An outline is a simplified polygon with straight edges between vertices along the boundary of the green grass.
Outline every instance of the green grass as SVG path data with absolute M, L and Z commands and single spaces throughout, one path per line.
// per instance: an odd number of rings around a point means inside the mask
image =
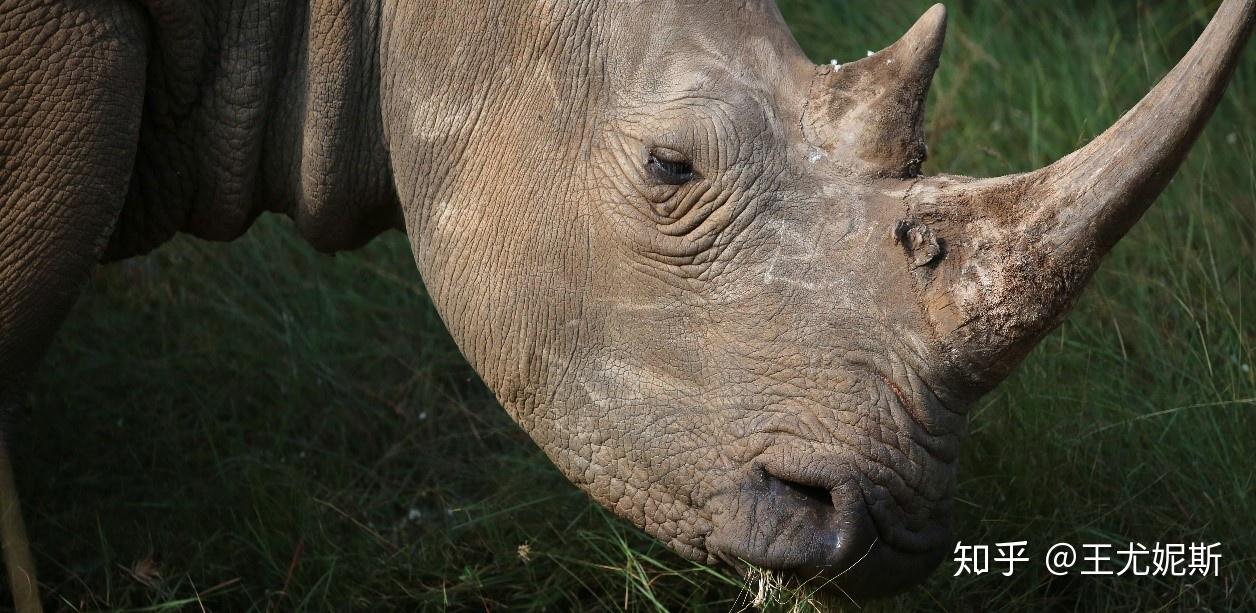
M 425 295 L 403 236 L 386 235 L 362 251 L 327 258 L 302 245 L 285 220 L 265 219 L 232 246 L 178 239 L 153 256 L 101 269 L 53 347 L 28 404 L 13 421 L 13 450 L 46 595 L 63 610 L 285 610 L 738 610 L 762 596 L 773 609 L 788 610 L 793 590 L 760 590 L 726 574 L 688 563 L 598 508 L 564 480 L 504 413 L 457 352 Z M 957 565 L 946 561 L 927 584 L 891 601 L 858 604 L 868 609 L 1020 610 L 1028 608 L 1119 610 L 1256 609 L 1256 221 L 1256 51 L 1249 48 L 1229 93 L 1175 182 L 1101 269 L 1070 319 L 1041 345 L 1012 378 L 973 409 L 958 489 L 956 535 L 968 544 L 1028 540 L 1033 561 L 1013 575 L 953 576 Z M 1101 131 L 1174 64 L 1202 29 L 1216 2 L 973 2 L 952 2 L 949 43 L 930 102 L 930 171 L 987 175 L 1026 170 L 1058 157 Z M 1221 541 L 1224 565 L 1218 578 L 1050 576 L 1039 560 L 1055 542 L 1122 543 Z M 782 9 L 815 61 L 854 59 L 895 39 L 928 4 L 785 0 Z

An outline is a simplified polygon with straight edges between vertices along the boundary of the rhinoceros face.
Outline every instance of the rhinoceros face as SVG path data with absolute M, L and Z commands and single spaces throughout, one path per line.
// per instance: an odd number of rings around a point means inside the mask
M 913 265 L 893 231 L 905 214 L 902 194 L 923 158 L 922 148 L 894 169 L 872 155 L 855 155 L 828 126 L 835 108 L 809 108 L 810 94 L 836 75 L 805 60 L 773 14 L 727 12 L 706 18 L 711 30 L 694 30 L 681 13 L 660 11 L 641 18 L 626 36 L 647 41 L 612 59 L 608 69 L 617 82 L 593 139 L 590 217 L 594 250 L 584 317 L 598 321 L 578 372 L 569 373 L 558 425 L 566 438 L 553 456 L 594 496 L 682 551 L 705 559 L 744 560 L 772 568 L 839 572 L 862 557 L 861 569 L 893 570 L 894 583 L 914 580 L 932 567 L 951 544 L 946 522 L 963 420 L 962 406 L 947 406 L 922 377 L 940 357 L 912 275 Z M 938 34 L 944 17 L 938 12 L 928 25 Z M 923 59 L 936 64 L 936 43 Z
M 457 172 L 429 169 L 399 181 L 418 262 L 438 308 L 465 353 L 505 406 L 568 477 L 604 505 L 692 559 L 756 565 L 837 580 L 846 589 L 872 593 L 898 589 L 927 575 L 953 544 L 947 524 L 967 406 L 1001 379 L 1062 316 L 1103 255 L 1158 193 L 1212 109 L 1252 23 L 1252 0 L 1230 0 L 1191 55 L 1131 114 L 1087 147 L 1037 173 L 989 180 L 921 176 L 923 106 L 945 32 L 945 10 L 935 6 L 894 46 L 841 68 L 807 61 L 771 3 L 611 3 L 596 15 L 571 20 L 543 2 L 509 37 L 519 42 L 474 113 L 426 116 L 418 109 L 392 138 L 419 159 L 445 139 L 456 141 Z M 433 90 L 417 96 L 430 108 L 459 109 L 458 92 Z M 419 187 L 421 180 L 453 174 L 436 189 Z M 555 52 L 575 40 L 582 50 Z

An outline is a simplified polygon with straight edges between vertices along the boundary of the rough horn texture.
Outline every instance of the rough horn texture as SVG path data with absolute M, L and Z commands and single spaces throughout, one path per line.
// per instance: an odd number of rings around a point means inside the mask
M 928 154 L 923 132 L 925 103 L 933 75 L 938 66 L 945 37 L 947 16 L 945 8 L 940 4 L 934 6 L 895 44 L 866 58 L 847 64 L 833 64 L 822 68 L 823 77 L 814 81 L 804 120 L 804 134 L 830 155 L 840 151 L 865 163 L 861 169 L 874 175 L 904 178 L 917 175 Z
M 973 375 L 979 388 L 988 388 L 1003 378 L 1049 330 L 1058 325 L 1104 256 L 1142 215 L 1172 177 L 1219 102 L 1253 27 L 1256 4 L 1253 0 L 1226 0 L 1192 49 L 1163 80 L 1119 121 L 1085 147 L 1036 172 L 978 181 L 954 176 L 933 177 L 911 185 L 904 195 L 911 217 L 947 243 L 947 259 L 936 268 L 919 270 L 918 281 L 925 290 L 930 317 L 961 371 Z

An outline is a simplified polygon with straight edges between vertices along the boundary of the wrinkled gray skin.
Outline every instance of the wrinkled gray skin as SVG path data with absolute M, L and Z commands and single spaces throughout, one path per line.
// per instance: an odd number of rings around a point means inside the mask
M 1193 54 L 1130 116 L 1085 149 L 1037 173 L 989 180 L 919 176 L 923 102 L 940 50 L 946 15 L 938 6 L 886 52 L 837 69 L 808 62 L 770 1 L 556 0 L 413 2 L 162 0 L 2 0 L 0 8 L 0 374 L 0 389 L 16 392 L 95 263 L 149 251 L 179 231 L 222 241 L 239 236 L 262 211 L 285 212 L 314 247 L 327 251 L 356 247 L 388 227 L 406 230 L 425 284 L 459 346 L 502 404 L 575 484 L 685 557 L 824 575 L 857 592 L 890 592 L 920 580 L 950 549 L 951 496 L 967 406 L 1001 379 L 1062 316 L 1101 258 L 1166 183 L 1215 104 L 1252 25 L 1253 0 L 1229 0 Z

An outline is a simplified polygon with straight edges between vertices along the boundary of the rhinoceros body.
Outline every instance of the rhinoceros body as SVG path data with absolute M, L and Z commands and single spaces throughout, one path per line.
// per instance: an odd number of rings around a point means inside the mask
M 1228 0 L 1189 56 L 1136 109 L 1091 144 L 1041 171 L 996 179 L 922 176 L 924 103 L 945 32 L 945 10 L 933 8 L 895 45 L 847 66 L 814 65 L 802 54 L 771 1 L 646 0 L 412 2 L 121 0 L 26 0 L 0 2 L 0 394 L 13 403 L 44 347 L 97 262 L 147 252 L 181 231 L 220 241 L 237 237 L 264 211 L 287 213 L 315 249 L 355 248 L 387 228 L 406 231 L 424 282 L 461 350 L 507 409 L 571 480 L 605 505 L 689 558 L 835 578 L 847 589 L 872 593 L 899 589 L 924 577 L 950 549 L 951 496 L 967 407 L 998 383 L 1062 317 L 1101 259 L 1167 182 L 1218 100 L 1253 24 L 1253 0 Z

